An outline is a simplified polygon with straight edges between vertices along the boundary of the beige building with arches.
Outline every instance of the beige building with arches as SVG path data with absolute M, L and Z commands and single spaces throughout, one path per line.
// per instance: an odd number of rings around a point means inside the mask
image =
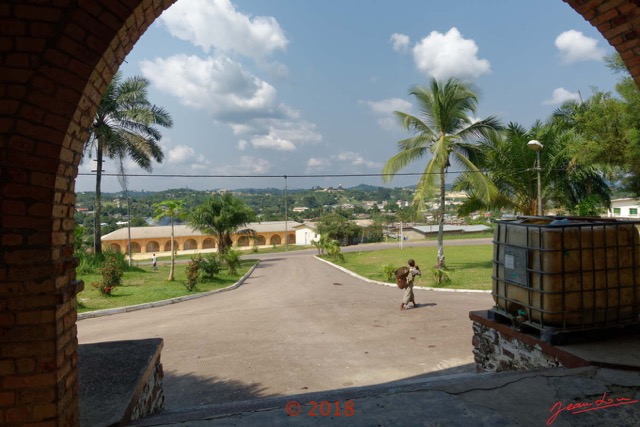
M 153 226 L 149 227 L 131 227 L 129 236 L 129 227 L 124 227 L 101 237 L 104 249 L 116 252 L 128 253 L 128 243 L 130 237 L 132 258 L 142 259 L 150 257 L 152 253 L 160 254 L 171 251 L 171 226 Z M 294 221 L 269 221 L 271 222 L 248 223 L 244 230 L 253 230 L 254 236 L 239 234 L 232 235 L 233 247 L 239 249 L 249 249 L 253 247 L 268 247 L 289 244 L 296 244 L 296 236 L 295 227 L 302 225 Z M 187 225 L 174 225 L 174 250 L 184 254 L 217 251 L 216 241 L 213 236 L 204 234 Z

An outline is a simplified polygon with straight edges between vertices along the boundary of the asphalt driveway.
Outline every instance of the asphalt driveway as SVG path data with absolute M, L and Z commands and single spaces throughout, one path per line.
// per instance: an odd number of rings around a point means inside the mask
M 416 377 L 474 370 L 471 340 L 472 332 L 468 311 L 491 308 L 493 301 L 488 293 L 416 291 L 417 308 L 400 311 L 402 291 L 397 288 L 366 283 L 315 259 L 311 253 L 292 253 L 267 256 L 239 289 L 172 305 L 103 317 L 82 320 L 77 323 L 79 343 L 84 343 L 160 337 L 165 340 L 162 355 L 165 377 L 164 384 L 166 409 L 188 408 L 208 404 L 384 383 Z

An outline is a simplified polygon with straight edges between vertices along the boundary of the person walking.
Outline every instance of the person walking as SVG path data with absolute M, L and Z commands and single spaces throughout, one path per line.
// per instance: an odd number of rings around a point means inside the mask
M 413 303 L 414 308 L 419 305 L 415 302 L 415 297 L 413 291 L 414 278 L 421 275 L 421 271 L 413 259 L 409 259 L 408 262 L 409 268 L 409 272 L 407 276 L 407 285 L 404 292 L 403 301 L 399 309 L 404 310 L 409 303 Z
M 152 267 L 154 271 L 157 271 L 157 258 L 155 252 L 152 256 Z

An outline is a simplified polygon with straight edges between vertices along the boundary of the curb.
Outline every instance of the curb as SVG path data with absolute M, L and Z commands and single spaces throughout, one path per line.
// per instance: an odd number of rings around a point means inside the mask
M 373 284 L 385 286 L 396 287 L 398 286 L 394 283 L 392 283 L 377 281 L 359 275 L 345 268 L 335 264 L 331 262 L 321 258 L 317 255 L 313 256 L 320 261 L 321 261 L 354 277 L 366 282 Z M 414 286 L 413 289 L 416 290 L 428 291 L 441 292 L 453 292 L 476 293 L 490 293 L 490 290 L 476 290 L 454 289 L 434 288 L 428 287 L 430 288 Z
M 252 273 L 259 264 L 261 260 L 258 260 L 257 263 L 234 284 L 225 288 L 215 290 L 196 294 L 188 295 L 160 301 L 110 309 L 98 310 L 84 313 L 80 313 L 76 316 L 78 321 L 85 319 L 107 316 L 122 313 L 129 312 L 168 305 L 204 297 L 211 295 L 236 289 L 244 283 L 244 282 Z

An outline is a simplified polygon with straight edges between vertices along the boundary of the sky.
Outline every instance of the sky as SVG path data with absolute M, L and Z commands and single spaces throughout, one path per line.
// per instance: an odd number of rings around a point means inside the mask
M 386 184 L 379 175 L 386 161 L 397 152 L 397 141 L 412 136 L 401 128 L 392 112 L 396 111 L 419 115 L 409 91 L 417 85 L 427 86 L 430 79 L 460 78 L 474 85 L 481 94 L 474 120 L 494 115 L 504 123 L 515 122 L 529 127 L 537 120 L 546 120 L 564 100 L 588 98 L 595 89 L 613 92 L 618 77 L 604 65 L 603 56 L 615 52 L 599 32 L 561 0 L 515 1 L 511 0 L 461 1 L 392 0 L 179 0 L 155 21 L 134 47 L 120 68 L 124 77 L 141 75 L 150 81 L 148 100 L 170 112 L 174 123 L 172 129 L 161 128 L 164 162 L 154 163 L 152 174 L 127 161 L 128 190 L 158 191 L 176 188 L 203 190 L 274 187 L 296 189 L 364 184 L 397 187 L 417 184 L 418 176 L 396 176 Z M 87 157 L 81 165 L 75 187 L 78 192 L 95 190 L 95 163 Z M 104 176 L 101 191 L 118 192 L 122 189 L 115 176 Z M 402 172 L 420 173 L 429 159 L 423 159 L 406 167 Z M 118 172 L 116 164 L 107 160 L 102 167 L 106 174 Z

